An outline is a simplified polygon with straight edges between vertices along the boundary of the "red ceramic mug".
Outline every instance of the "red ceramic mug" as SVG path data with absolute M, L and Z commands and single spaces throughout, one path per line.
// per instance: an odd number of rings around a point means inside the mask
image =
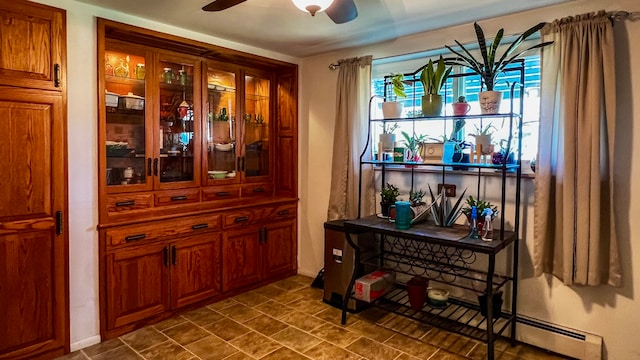
M 463 116 L 467 114 L 470 111 L 471 107 L 469 103 L 458 102 L 456 103 L 452 103 L 453 111 L 454 116 Z

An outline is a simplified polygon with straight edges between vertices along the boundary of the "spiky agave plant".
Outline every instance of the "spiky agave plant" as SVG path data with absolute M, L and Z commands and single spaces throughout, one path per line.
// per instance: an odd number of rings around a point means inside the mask
M 478 47 L 482 57 L 480 60 L 474 57 L 468 49 L 457 40 L 455 42 L 461 50 L 454 50 L 451 46 L 445 45 L 448 50 L 455 54 L 458 58 L 448 62 L 450 64 L 464 66 L 472 70 L 481 76 L 483 84 L 488 91 L 493 91 L 497 76 L 511 63 L 526 52 L 547 46 L 553 43 L 553 41 L 540 43 L 516 52 L 523 42 L 542 28 L 546 23 L 540 23 L 528 29 L 516 38 L 516 40 L 509 45 L 499 58 L 497 53 L 504 35 L 504 28 L 499 29 L 493 41 L 488 45 L 482 28 L 477 23 L 473 23 L 477 37 Z
M 435 65 L 432 60 L 429 60 L 428 64 L 424 66 L 420 75 L 420 80 L 423 86 L 425 94 L 437 94 L 441 89 L 446 81 L 452 70 L 451 66 L 447 67 L 444 60 L 441 55 L 439 59 Z

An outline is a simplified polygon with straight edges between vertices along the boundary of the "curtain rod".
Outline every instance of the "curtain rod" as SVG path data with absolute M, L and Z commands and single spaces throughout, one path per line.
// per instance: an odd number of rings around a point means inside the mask
M 612 21 L 626 21 L 624 20 L 636 21 L 640 20 L 640 12 L 618 11 L 611 11 L 613 12 L 608 12 L 607 14 Z

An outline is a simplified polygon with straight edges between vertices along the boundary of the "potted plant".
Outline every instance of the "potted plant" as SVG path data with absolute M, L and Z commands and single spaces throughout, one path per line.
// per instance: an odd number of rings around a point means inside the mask
M 431 209 L 432 218 L 437 226 L 451 227 L 460 216 L 462 214 L 460 205 L 464 196 L 466 188 L 462 193 L 454 205 L 452 207 L 446 195 L 446 191 L 443 186 L 442 191 L 437 197 L 435 197 L 429 184 L 428 186 L 433 206 Z
M 523 42 L 542 28 L 546 23 L 540 23 L 528 29 L 524 32 L 504 50 L 501 56 L 498 57 L 498 49 L 503 38 L 504 33 L 504 29 L 500 28 L 492 42 L 487 44 L 482 28 L 476 23 L 474 23 L 478 47 L 482 58 L 474 57 L 468 49 L 457 40 L 455 42 L 461 50 L 454 50 L 451 46 L 445 45 L 448 50 L 455 54 L 458 58 L 448 63 L 468 67 L 481 77 L 482 81 L 482 85 L 486 90 L 479 95 L 482 114 L 497 114 L 502 96 L 500 92 L 494 91 L 494 85 L 499 74 L 503 72 L 508 65 L 526 52 L 552 44 L 553 42 L 545 42 L 531 46 L 523 50 L 518 49 Z
M 442 96 L 438 94 L 445 82 L 451 72 L 452 68 L 445 65 L 445 61 L 441 55 L 439 59 L 435 65 L 432 60 L 429 60 L 428 64 L 424 66 L 420 75 L 420 80 L 423 86 L 425 94 L 422 97 L 422 111 L 424 116 L 437 116 L 441 114 L 442 106 Z
M 466 216 L 470 224 L 471 222 L 471 217 L 472 209 L 475 205 L 476 209 L 478 218 L 476 220 L 478 231 L 481 234 L 484 228 L 485 218 L 481 215 L 485 212 L 485 208 L 491 211 L 491 220 L 495 219 L 499 212 L 497 206 L 493 206 L 490 202 L 483 200 L 474 198 L 473 196 L 469 196 L 467 200 L 466 199 L 466 204 L 462 211 Z
M 381 211 L 382 215 L 388 217 L 389 215 L 389 206 L 395 204 L 398 198 L 399 194 L 399 189 L 395 186 L 391 184 L 387 183 L 382 188 L 380 192 L 381 198 Z
M 452 104 L 453 114 L 455 116 L 464 116 L 469 112 L 471 107 L 467 101 L 465 96 L 458 96 L 458 101 Z
M 492 137 L 492 129 L 496 128 L 491 124 L 487 124 L 489 125 L 478 127 L 477 125 L 475 126 L 477 133 L 470 136 L 475 137 L 476 151 L 478 151 L 482 154 L 486 155 L 492 153 L 491 146 L 492 140 L 491 135 Z
M 494 152 L 492 156 L 492 163 L 496 165 L 505 164 L 515 164 L 515 155 L 510 149 L 509 142 L 505 139 L 500 139 L 500 149 L 498 152 Z
M 393 124 L 388 124 L 387 122 L 383 122 L 382 127 L 383 132 L 379 136 L 379 148 L 380 146 L 379 153 L 386 152 L 392 152 L 394 147 L 395 139 L 395 134 L 393 133 L 399 126 L 397 122 Z
M 391 73 L 389 78 L 391 84 L 392 92 L 382 105 L 383 117 L 384 119 L 400 118 L 402 114 L 402 103 L 395 100 L 399 98 L 405 98 L 406 96 L 404 91 L 404 87 L 405 83 L 403 79 L 405 77 L 401 74 L 395 74 Z
M 407 150 L 407 153 L 405 157 L 405 161 L 412 162 L 420 162 L 419 148 L 420 144 L 427 140 L 427 135 L 415 135 L 417 134 L 409 135 L 406 131 L 401 131 L 402 136 L 404 137 L 403 142 Z

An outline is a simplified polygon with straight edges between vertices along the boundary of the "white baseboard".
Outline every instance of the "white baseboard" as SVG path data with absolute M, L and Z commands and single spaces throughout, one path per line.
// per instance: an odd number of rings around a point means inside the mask
M 577 359 L 588 360 L 602 360 L 602 337 L 582 331 L 568 328 L 553 324 L 543 322 L 539 320 L 520 316 L 517 317 L 520 319 L 526 319 L 528 323 L 518 322 L 517 327 L 517 340 L 534 346 Z M 539 325 L 546 327 L 542 329 Z
M 101 342 L 101 338 L 100 335 L 96 335 L 89 338 L 83 339 L 79 341 L 70 344 L 70 351 L 73 352 L 93 345 L 97 344 Z

